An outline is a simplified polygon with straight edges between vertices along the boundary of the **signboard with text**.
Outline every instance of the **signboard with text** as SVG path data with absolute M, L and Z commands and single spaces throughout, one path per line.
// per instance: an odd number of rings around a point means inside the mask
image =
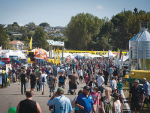
M 48 40 L 46 41 L 50 44 L 48 45 L 57 46 L 64 46 L 64 42 L 56 41 L 52 40 Z

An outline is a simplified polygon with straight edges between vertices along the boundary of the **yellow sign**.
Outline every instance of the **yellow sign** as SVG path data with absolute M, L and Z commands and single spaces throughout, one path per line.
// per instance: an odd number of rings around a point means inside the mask
M 50 62 L 53 63 L 54 63 L 54 59 L 50 59 L 46 60 L 50 63 Z
M 86 51 L 72 50 L 64 50 L 64 53 L 89 53 L 95 55 L 104 55 L 108 53 L 108 51 Z M 127 54 L 125 53 L 129 54 L 129 52 L 122 52 L 122 56 L 123 55 Z M 119 53 L 116 51 L 111 51 L 114 53 Z M 62 50 L 59 50 L 59 53 L 62 53 Z
M 60 56 L 59 55 L 60 51 L 58 47 L 55 51 L 55 48 L 53 52 L 54 56 L 54 63 L 57 64 L 55 65 L 60 64 Z

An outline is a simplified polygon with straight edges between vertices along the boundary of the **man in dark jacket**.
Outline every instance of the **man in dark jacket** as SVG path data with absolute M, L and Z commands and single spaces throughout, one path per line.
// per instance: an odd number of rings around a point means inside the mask
M 26 78 L 27 80 L 26 76 L 25 71 L 24 69 L 23 72 L 21 75 L 21 94 L 23 94 L 23 85 L 24 87 L 24 93 L 26 93 Z
M 31 89 L 33 92 L 35 88 L 36 80 L 35 71 L 33 69 L 31 76 L 30 74 L 30 79 Z
M 130 110 L 131 108 L 131 113 L 134 113 L 136 110 L 136 113 L 140 113 L 139 112 L 141 109 L 141 103 L 143 107 L 144 101 L 144 89 L 143 91 L 142 87 L 139 86 L 139 80 L 137 79 L 135 79 L 134 84 L 134 86 L 130 89 L 129 94 L 129 104 L 131 104 L 130 107 L 131 105 Z M 131 96 L 132 93 L 132 98 Z M 130 101 L 131 98 L 131 103 Z

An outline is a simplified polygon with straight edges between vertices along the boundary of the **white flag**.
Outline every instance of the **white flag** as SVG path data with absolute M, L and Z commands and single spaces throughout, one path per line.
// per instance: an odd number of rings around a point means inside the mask
M 0 55 L 2 52 L 2 45 L 0 48 Z

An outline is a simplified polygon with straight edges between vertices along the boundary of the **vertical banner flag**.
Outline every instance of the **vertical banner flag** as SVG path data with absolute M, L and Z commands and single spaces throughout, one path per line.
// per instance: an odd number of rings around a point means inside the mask
M 2 45 L 0 48 L 0 55 L 2 52 Z
M 29 45 L 31 51 L 32 47 L 32 37 L 31 37 Z
M 119 58 L 119 48 L 117 48 L 117 53 L 118 51 L 117 58 Z

